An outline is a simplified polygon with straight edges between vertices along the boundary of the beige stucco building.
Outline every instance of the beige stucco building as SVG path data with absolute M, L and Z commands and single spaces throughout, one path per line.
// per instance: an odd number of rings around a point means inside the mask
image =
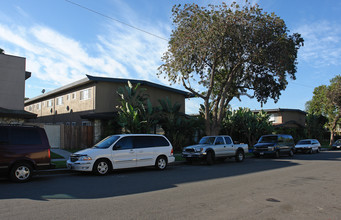
M 0 54 L 0 123 L 7 124 L 22 124 L 25 119 L 35 118 L 37 115 L 24 111 L 25 87 L 25 80 L 31 76 L 31 73 L 26 71 L 26 59 L 22 57 L 15 56 L 4 54 Z
M 104 120 L 112 119 L 117 111 L 116 106 L 120 105 L 117 92 L 119 87 L 123 87 L 127 85 L 128 79 L 111 78 L 103 77 L 97 77 L 88 75 L 83 79 L 25 101 L 25 110 L 37 114 L 38 117 L 32 122 L 48 124 L 83 125 L 94 125 L 95 137 L 99 136 L 101 132 L 101 125 Z M 168 97 L 172 103 L 181 103 L 181 112 L 185 112 L 185 99 L 192 96 L 187 92 L 153 83 L 148 81 L 140 80 L 128 80 L 134 85 L 140 82 L 140 88 L 146 88 L 146 91 L 153 106 L 158 105 L 158 100 Z

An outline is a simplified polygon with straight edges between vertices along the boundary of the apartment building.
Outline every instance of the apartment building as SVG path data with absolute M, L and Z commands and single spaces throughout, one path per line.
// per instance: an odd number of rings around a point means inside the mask
M 36 117 L 36 115 L 31 113 L 24 110 L 25 88 L 25 80 L 31 77 L 31 73 L 26 71 L 26 59 L 23 57 L 14 56 L 0 53 L 0 124 L 22 124 L 27 119 L 31 119 Z

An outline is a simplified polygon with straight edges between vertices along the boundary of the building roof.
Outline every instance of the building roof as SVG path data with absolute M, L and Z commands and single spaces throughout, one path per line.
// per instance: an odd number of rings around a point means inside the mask
M 32 119 L 37 117 L 37 115 L 26 111 L 24 110 L 13 110 L 0 107 L 0 117 L 10 117 L 19 118 L 28 119 Z
M 266 109 L 256 110 L 252 110 L 252 112 L 257 113 L 261 111 L 272 113 L 273 112 L 297 112 L 302 114 L 306 114 L 304 115 L 308 114 L 306 112 L 299 109 L 290 109 L 282 108 L 279 108 L 275 109 Z
M 126 83 L 129 81 L 134 84 L 140 83 L 141 85 L 148 86 L 165 90 L 185 96 L 185 98 L 190 98 L 195 96 L 192 93 L 177 89 L 176 89 L 158 84 L 151 82 L 143 80 L 129 79 L 115 78 L 103 77 L 99 77 L 88 75 L 86 75 L 87 77 L 83 79 L 77 81 L 48 92 L 25 101 L 25 104 L 29 104 L 41 99 L 56 95 L 56 94 L 61 93 L 74 88 L 93 82 L 111 82 L 122 83 Z

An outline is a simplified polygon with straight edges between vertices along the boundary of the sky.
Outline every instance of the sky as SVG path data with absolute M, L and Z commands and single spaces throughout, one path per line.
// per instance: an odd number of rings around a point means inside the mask
M 1 5 L 0 14 L 0 47 L 8 54 L 26 58 L 26 70 L 32 73 L 32 77 L 26 80 L 25 97 L 32 98 L 40 95 L 42 90 L 49 91 L 83 78 L 87 75 L 145 80 L 169 86 L 168 80 L 157 76 L 158 68 L 163 63 L 161 57 L 167 50 L 169 38 L 174 27 L 172 23 L 171 11 L 174 4 L 196 3 L 202 6 L 213 4 L 218 5 L 223 1 L 178 1 L 156 0 L 60 0 L 49 1 L 43 0 L 0 0 Z M 251 0 L 251 4 L 258 4 L 264 11 L 269 13 L 273 12 L 284 20 L 291 34 L 296 33 L 301 34 L 305 41 L 298 53 L 296 80 L 289 79 L 289 84 L 277 103 L 270 99 L 263 106 L 254 99 L 243 96 L 241 100 L 233 99 L 230 103 L 233 109 L 244 107 L 252 109 L 262 109 L 287 108 L 305 110 L 305 103 L 312 98 L 314 88 L 321 85 L 328 85 L 330 80 L 341 73 L 341 0 Z M 197 113 L 202 100 L 198 98 L 186 99 L 186 114 L 192 114 Z M 174 84 L 174 88 L 185 90 L 180 84 Z M 233 1 L 225 1 L 228 5 Z

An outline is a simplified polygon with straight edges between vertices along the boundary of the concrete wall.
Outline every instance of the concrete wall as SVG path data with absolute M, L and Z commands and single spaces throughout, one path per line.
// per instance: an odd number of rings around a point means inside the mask
M 26 71 L 25 68 L 25 64 L 26 60 L 22 57 L 10 56 L 11 55 L 0 54 L 0 106 L 7 109 L 18 110 L 24 110 L 25 82 L 25 75 Z

